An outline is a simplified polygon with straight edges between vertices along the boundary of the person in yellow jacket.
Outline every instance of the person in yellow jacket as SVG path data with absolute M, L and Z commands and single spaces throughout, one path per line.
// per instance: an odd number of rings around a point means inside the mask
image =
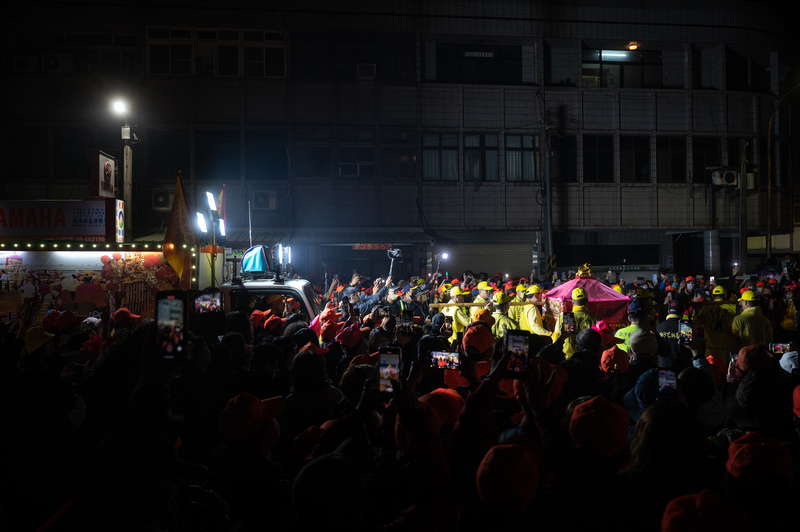
M 526 330 L 533 334 L 551 337 L 553 333 L 545 328 L 540 311 L 537 304 L 541 304 L 542 296 L 541 288 L 537 285 L 531 285 L 526 291 L 527 299 L 530 305 L 516 307 L 524 310 L 520 314 L 519 325 L 521 329 Z
M 738 347 L 744 347 L 760 344 L 766 346 L 773 341 L 773 331 L 771 323 L 767 318 L 762 315 L 759 306 L 759 295 L 755 292 L 749 290 L 744 292 L 739 300 L 743 307 L 742 313 L 734 317 L 731 324 L 730 334 L 738 338 L 739 342 Z
M 509 309 L 508 316 L 517 322 L 521 322 L 522 318 L 521 317 L 528 305 L 512 305 Z M 515 287 L 515 296 L 512 302 L 522 303 L 527 301 L 527 288 L 521 283 Z
M 572 291 L 572 296 L 573 306 L 572 311 L 575 323 L 574 332 L 567 334 L 562 332 L 563 324 L 563 313 L 559 316 L 553 336 L 554 341 L 558 339 L 562 334 L 566 336 L 563 349 L 566 359 L 569 359 L 578 350 L 574 340 L 576 335 L 581 331 L 585 329 L 589 329 L 597 323 L 598 318 L 588 311 L 588 296 L 585 290 L 579 287 Z
M 495 321 L 494 325 L 492 325 L 492 334 L 497 338 L 503 337 L 507 330 L 515 330 L 519 329 L 519 323 L 508 316 L 509 304 L 513 299 L 502 292 L 496 292 L 492 298 L 494 304 L 495 310 L 492 315 Z
M 470 312 L 470 307 L 444 307 L 441 312 L 447 317 L 451 318 L 453 335 L 449 340 L 454 342 L 458 332 L 465 331 L 467 325 L 471 323 Z M 463 303 L 465 292 L 457 285 L 450 289 L 449 293 L 450 297 L 450 303 Z
M 475 314 L 489 302 L 493 288 L 486 281 L 482 281 L 477 285 L 478 295 L 473 301 L 473 303 L 478 303 L 481 305 L 470 307 L 470 312 L 471 322 L 476 321 Z
M 798 326 L 798 320 L 800 317 L 797 306 L 794 301 L 794 292 L 791 286 L 786 285 L 784 293 L 783 315 L 780 322 L 779 334 L 784 343 L 794 341 L 794 336 Z
M 724 304 L 704 305 L 695 316 L 691 327 L 698 332 L 702 327 L 706 344 L 706 356 L 712 356 L 716 359 L 722 360 L 727 364 L 730 360 L 730 352 L 737 350 L 737 345 L 728 333 L 734 319 L 738 313 L 736 305 L 732 303 L 724 303 Z M 713 300 L 718 302 L 727 301 L 727 290 L 722 286 L 716 286 L 712 292 Z

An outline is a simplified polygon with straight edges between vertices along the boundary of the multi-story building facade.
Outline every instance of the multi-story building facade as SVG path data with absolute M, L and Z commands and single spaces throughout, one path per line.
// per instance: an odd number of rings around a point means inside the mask
M 739 167 L 740 140 L 747 140 L 746 169 L 754 182 L 746 201 L 754 257 L 767 224 L 767 132 L 790 62 L 778 13 L 760 4 L 740 1 L 604 2 L 439 1 L 423 2 L 309 1 L 286 2 L 209 2 L 200 7 L 140 6 L 131 3 L 17 5 L 4 39 L 3 123 L 0 132 L 0 196 L 7 199 L 76 199 L 88 196 L 88 149 L 100 149 L 121 158 L 120 120 L 108 110 L 113 97 L 126 97 L 137 143 L 133 144 L 133 220 L 135 237 L 157 239 L 168 219 L 170 194 L 180 169 L 191 200 L 202 201 L 206 192 L 226 187 L 229 246 L 247 246 L 249 202 L 255 243 L 290 243 L 301 272 L 318 275 L 323 264 L 343 273 L 353 268 L 382 275 L 388 263 L 384 251 L 354 249 L 353 244 L 393 244 L 405 250 L 405 271 L 430 268 L 433 254 L 449 250 L 451 274 L 467 267 L 523 275 L 544 258 L 546 146 L 550 146 L 553 249 L 560 265 L 639 263 L 718 273 L 738 257 L 739 198 L 735 187 L 713 185 L 711 167 Z M 793 241 L 789 107 L 784 103 L 773 117 L 771 209 L 775 251 L 799 248 Z

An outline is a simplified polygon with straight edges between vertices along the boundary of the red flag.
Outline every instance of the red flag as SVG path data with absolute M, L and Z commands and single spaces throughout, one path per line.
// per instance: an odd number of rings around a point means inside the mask
M 188 282 L 191 278 L 191 248 L 195 242 L 195 238 L 190 216 L 179 173 L 170 216 L 162 248 L 163 257 L 177 274 L 182 286 L 188 286 Z
M 227 228 L 227 224 L 225 202 L 225 184 L 223 184 L 222 189 L 217 199 L 217 210 L 219 214 L 220 218 L 224 219 L 226 230 Z

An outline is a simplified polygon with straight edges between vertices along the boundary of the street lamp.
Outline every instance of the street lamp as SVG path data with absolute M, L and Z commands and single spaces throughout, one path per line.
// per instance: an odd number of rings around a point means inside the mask
M 130 127 L 127 120 L 128 107 L 126 102 L 118 99 L 113 102 L 112 108 L 115 113 L 123 117 L 125 125 L 121 127 L 121 137 L 124 142 L 123 161 L 123 190 L 125 235 L 132 239 L 132 208 L 131 204 L 132 190 L 132 151 L 130 143 L 131 139 Z
M 212 225 L 211 230 L 211 243 L 212 247 L 211 254 L 211 286 L 216 287 L 216 271 L 215 267 L 216 263 L 216 237 L 217 227 L 219 224 L 220 235 L 225 238 L 226 232 L 224 219 L 221 218 L 217 209 L 215 199 L 212 193 L 206 191 L 206 196 L 208 203 L 208 214 Z M 196 212 L 198 225 L 202 233 L 207 234 L 209 230 L 203 212 Z

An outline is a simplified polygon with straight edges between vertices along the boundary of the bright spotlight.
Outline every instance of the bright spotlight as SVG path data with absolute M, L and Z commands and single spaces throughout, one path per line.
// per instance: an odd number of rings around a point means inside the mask
M 122 115 L 126 114 L 128 109 L 127 110 L 127 105 L 124 101 L 120 100 L 117 100 L 113 102 L 113 109 L 115 113 Z
M 203 233 L 207 233 L 207 227 L 205 219 L 202 213 L 198 212 L 197 214 L 198 224 L 200 228 Z
M 222 236 L 226 236 L 225 224 L 224 219 L 220 219 L 219 222 L 220 229 L 220 233 Z
M 216 211 L 217 209 L 215 199 L 212 193 L 210 192 L 206 192 L 207 199 L 210 211 Z
M 443 253 L 442 256 L 443 259 L 448 259 L 449 256 L 448 253 Z

